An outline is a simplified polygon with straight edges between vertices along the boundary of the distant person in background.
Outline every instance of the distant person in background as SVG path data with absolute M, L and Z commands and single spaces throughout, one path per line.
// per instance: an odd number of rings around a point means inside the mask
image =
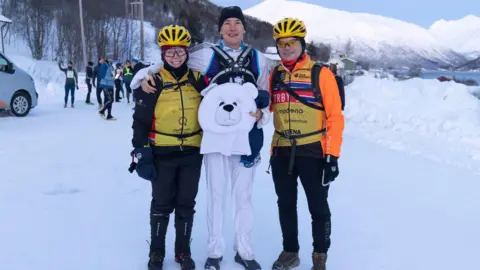
M 130 84 L 133 78 L 133 69 L 131 68 L 131 64 L 129 60 L 127 60 L 123 69 L 123 80 L 126 91 L 126 93 L 127 103 L 130 104 L 130 95 L 132 92 L 132 88 L 131 90 Z
M 122 85 L 123 78 L 122 75 L 122 67 L 121 63 L 116 63 L 115 68 L 114 75 L 115 81 L 115 102 L 120 102 L 123 97 L 124 97 L 124 93 Z M 120 93 L 122 93 L 122 96 L 120 96 Z
M 342 103 L 342 110 L 344 110 L 345 104 L 345 97 L 344 82 L 342 77 L 337 74 L 337 64 L 331 64 L 330 67 L 330 69 L 335 76 L 335 77 L 339 91 Z
M 86 104 L 90 105 L 94 105 L 93 104 L 90 100 L 91 93 L 92 89 L 92 83 L 94 79 L 93 76 L 94 76 L 93 63 L 94 62 L 90 61 L 89 60 L 88 65 L 86 68 L 86 81 L 85 81 L 88 87 L 88 91 L 86 99 Z
M 137 58 L 134 57 L 132 60 L 133 74 L 134 77 L 137 73 L 139 71 L 147 66 Z M 132 97 L 134 101 L 135 99 L 135 93 L 134 91 Z M 133 78 L 132 79 L 133 81 Z
M 104 62 L 105 61 L 103 57 L 99 57 L 97 67 L 96 65 L 94 69 L 93 82 L 93 86 L 97 85 L 96 86 L 96 94 L 98 105 L 98 110 L 101 110 L 103 105 L 102 99 L 101 97 L 102 89 L 100 86 L 100 68 L 101 66 Z
M 105 98 L 105 102 L 103 108 L 98 111 L 101 117 L 107 120 L 116 120 L 111 114 L 114 97 L 114 89 L 115 85 L 114 78 L 114 71 L 111 63 L 113 59 L 109 58 L 110 59 L 106 59 L 104 63 L 100 65 L 99 72 L 99 76 L 100 80 L 99 82 L 99 86 L 104 93 Z M 105 115 L 106 111 L 108 113 L 106 117 Z
M 61 71 L 65 73 L 66 77 L 65 85 L 65 89 L 64 108 L 68 107 L 67 106 L 69 93 L 70 93 L 71 99 L 71 107 L 74 108 L 74 106 L 75 88 L 79 90 L 78 83 L 78 77 L 77 72 L 73 67 L 73 62 L 69 60 L 67 68 L 62 68 L 60 63 L 58 63 L 58 65 Z
M 132 61 L 133 72 L 133 76 L 135 76 L 138 71 L 146 67 L 146 65 L 137 58 L 133 58 Z

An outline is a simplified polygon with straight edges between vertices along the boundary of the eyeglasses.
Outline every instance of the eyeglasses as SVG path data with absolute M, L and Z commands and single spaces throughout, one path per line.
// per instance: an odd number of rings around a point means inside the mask
M 187 54 L 187 49 L 182 47 L 174 47 L 176 48 L 171 48 L 165 51 L 165 57 L 169 57 L 173 58 L 176 55 L 178 55 L 178 57 L 181 57 Z
M 290 47 L 295 47 L 300 45 L 300 40 L 296 39 L 294 39 L 287 41 L 283 41 L 281 40 L 277 41 L 277 46 L 280 48 L 284 48 L 288 45 Z

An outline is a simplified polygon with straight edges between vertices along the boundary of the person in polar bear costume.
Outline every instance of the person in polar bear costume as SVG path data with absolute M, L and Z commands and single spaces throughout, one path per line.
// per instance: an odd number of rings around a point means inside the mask
M 260 128 L 270 120 L 270 112 L 265 112 L 262 119 L 257 122 L 254 113 L 257 108 L 255 101 L 259 90 L 251 83 L 240 84 L 234 83 L 225 83 L 223 84 L 212 84 L 201 92 L 204 97 L 200 105 L 198 115 L 199 121 L 203 134 L 200 151 L 206 157 L 204 158 L 208 190 L 207 210 L 209 214 L 207 220 L 209 231 L 209 241 L 208 246 L 209 250 L 223 250 L 225 246 L 223 235 L 224 206 L 226 197 L 229 193 L 228 186 L 231 181 L 231 195 L 234 200 L 235 241 L 234 248 L 239 254 L 252 254 L 250 243 L 251 226 L 253 219 L 253 207 L 251 202 L 253 181 L 251 175 L 245 172 L 252 169 L 243 166 L 240 160 L 243 155 L 251 155 L 251 150 L 249 139 L 249 132 L 254 128 Z
M 247 83 L 242 85 L 234 83 L 226 83 L 221 85 L 213 84 L 202 91 L 203 99 L 198 112 L 199 122 L 203 132 L 203 136 L 200 150 L 202 154 L 206 154 L 219 153 L 226 156 L 239 155 L 250 155 L 251 153 L 248 134 L 255 124 L 257 120 L 249 114 L 256 111 L 255 99 L 258 95 L 258 90 L 252 83 Z

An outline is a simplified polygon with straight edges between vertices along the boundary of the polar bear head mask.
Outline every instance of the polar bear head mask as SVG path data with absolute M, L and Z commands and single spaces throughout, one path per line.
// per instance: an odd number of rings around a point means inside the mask
M 251 83 L 246 83 L 242 85 L 235 83 L 225 83 L 219 85 L 213 84 L 204 89 L 201 94 L 204 96 L 199 109 L 199 121 L 203 130 L 218 133 L 229 133 L 245 129 L 251 129 L 255 123 L 255 118 L 248 113 L 256 111 L 255 99 L 258 95 L 258 89 Z

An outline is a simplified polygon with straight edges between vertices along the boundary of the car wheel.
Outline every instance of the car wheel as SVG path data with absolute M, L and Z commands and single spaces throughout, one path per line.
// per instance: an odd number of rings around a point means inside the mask
M 17 92 L 19 93 L 15 93 L 11 100 L 10 109 L 13 114 L 18 117 L 22 117 L 26 116 L 29 112 L 31 108 L 31 102 L 30 97 L 27 93 L 21 92 Z

